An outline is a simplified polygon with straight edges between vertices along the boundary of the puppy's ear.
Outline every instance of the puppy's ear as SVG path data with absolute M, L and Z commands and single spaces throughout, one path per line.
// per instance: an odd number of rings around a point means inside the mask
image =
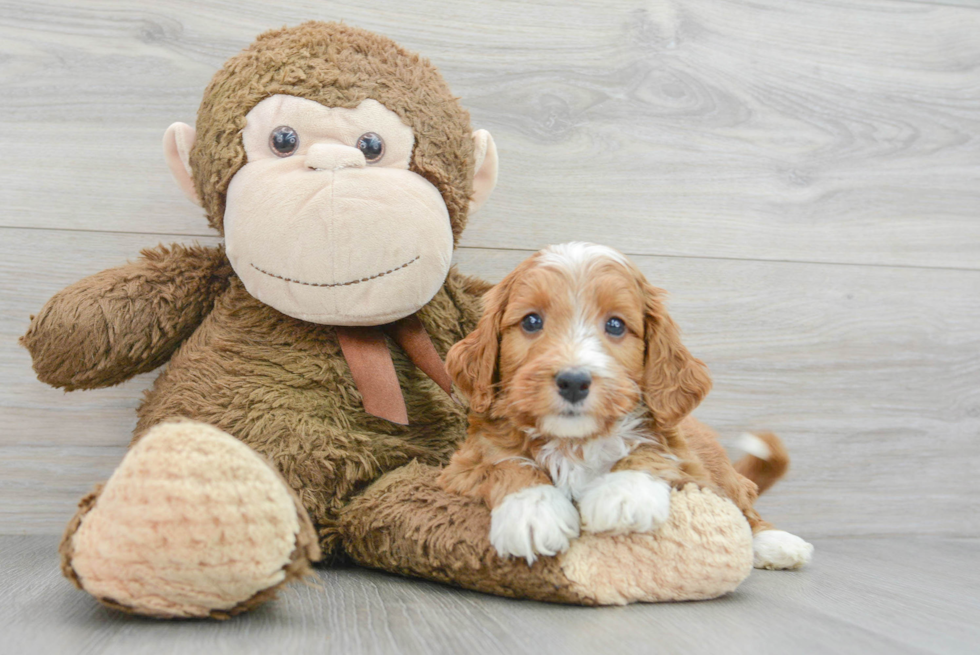
M 711 389 L 711 380 L 705 363 L 691 355 L 681 342 L 677 325 L 665 311 L 662 300 L 664 292 L 643 280 L 641 284 L 645 298 L 645 336 L 646 346 L 643 388 L 644 398 L 659 428 L 668 429 L 673 427 L 696 408 Z
M 485 293 L 484 300 L 484 312 L 475 330 L 451 348 L 447 353 L 446 362 L 447 370 L 462 393 L 469 398 L 471 410 L 479 414 L 487 413 L 492 403 L 494 396 L 494 386 L 498 358 L 501 323 L 509 293 L 511 278 L 509 277 Z

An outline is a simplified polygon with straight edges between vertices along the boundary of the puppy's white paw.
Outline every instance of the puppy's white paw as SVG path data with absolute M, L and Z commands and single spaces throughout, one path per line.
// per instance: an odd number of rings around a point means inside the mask
M 605 474 L 588 485 L 579 503 L 583 529 L 590 532 L 610 532 L 619 533 L 652 531 L 668 520 L 670 508 L 670 486 L 664 481 L 642 471 L 618 471 Z
M 509 494 L 491 513 L 490 541 L 500 555 L 506 557 L 512 556 L 525 558 L 530 566 L 539 555 L 552 556 L 569 549 L 569 540 L 579 535 L 579 515 L 571 501 L 555 487 L 550 485 L 540 485 Z
M 814 550 L 813 546 L 799 537 L 781 530 L 766 530 L 756 534 L 753 539 L 753 564 L 755 568 L 775 570 L 797 569 L 810 562 Z

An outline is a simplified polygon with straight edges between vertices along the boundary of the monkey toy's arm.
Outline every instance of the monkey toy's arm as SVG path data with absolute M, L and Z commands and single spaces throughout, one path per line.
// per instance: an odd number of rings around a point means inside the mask
M 31 353 L 34 368 L 41 381 L 67 391 L 116 385 L 140 373 L 150 371 L 166 362 L 179 345 L 192 333 L 210 311 L 217 296 L 227 287 L 232 271 L 221 246 L 213 247 L 173 245 L 144 250 L 137 261 L 90 276 L 64 289 L 51 298 L 31 321 L 30 327 L 20 341 Z

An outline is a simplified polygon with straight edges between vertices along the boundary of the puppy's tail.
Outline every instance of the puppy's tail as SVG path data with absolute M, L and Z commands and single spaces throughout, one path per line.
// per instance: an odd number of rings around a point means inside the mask
M 760 495 L 774 484 L 788 471 L 790 459 L 787 451 L 781 440 L 771 431 L 757 434 L 745 433 L 740 435 L 737 445 L 747 454 L 733 464 L 736 471 L 751 480 L 757 485 Z

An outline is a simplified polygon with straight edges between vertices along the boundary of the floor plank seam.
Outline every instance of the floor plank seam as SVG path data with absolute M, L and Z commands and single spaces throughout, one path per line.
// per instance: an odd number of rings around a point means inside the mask
M 843 266 L 847 267 L 915 270 L 956 271 L 980 274 L 980 267 L 974 268 L 951 266 L 932 266 L 912 264 L 805 260 L 766 258 L 747 258 L 720 256 L 708 256 L 662 253 L 651 253 L 624 251 L 627 256 L 700 261 L 720 261 L 811 265 L 816 266 Z M 0 230 L 12 230 L 138 236 L 151 236 L 175 239 L 222 239 L 221 235 L 214 234 L 145 232 L 135 231 L 105 230 L 73 228 L 35 227 L 0 225 Z M 521 248 L 490 245 L 458 245 L 457 250 L 501 252 L 522 252 L 530 255 L 538 250 L 533 248 Z

